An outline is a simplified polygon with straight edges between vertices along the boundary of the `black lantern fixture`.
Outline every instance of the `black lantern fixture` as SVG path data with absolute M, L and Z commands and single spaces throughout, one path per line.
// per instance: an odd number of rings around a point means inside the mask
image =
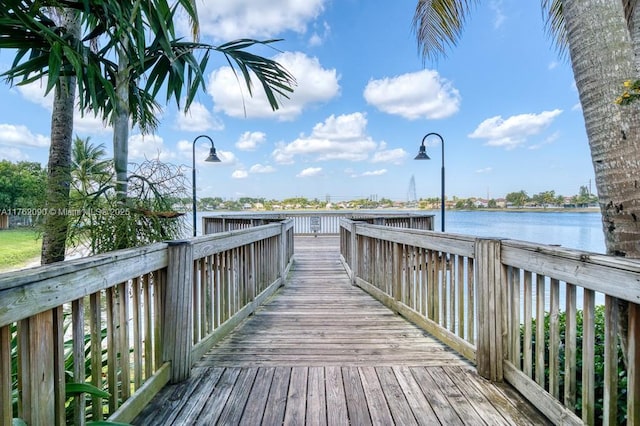
M 193 142 L 192 157 L 193 162 L 192 167 L 192 176 L 193 206 L 192 204 L 193 212 L 193 236 L 196 237 L 196 227 L 197 223 L 196 214 L 196 177 L 195 154 L 195 145 L 199 138 L 205 138 L 209 140 L 211 144 L 210 151 L 208 157 L 204 160 L 207 162 L 219 162 L 221 161 L 217 155 L 213 140 L 209 136 L 205 135 L 200 135 L 195 138 Z
M 432 132 L 428 133 L 423 137 L 422 142 L 419 148 L 419 152 L 414 159 L 416 160 L 430 160 L 430 157 L 427 155 L 426 150 L 425 142 L 428 137 L 432 135 L 436 136 L 440 139 L 442 148 L 442 156 L 441 179 L 441 231 L 445 233 L 445 177 L 444 154 L 444 141 L 441 135 L 437 133 Z

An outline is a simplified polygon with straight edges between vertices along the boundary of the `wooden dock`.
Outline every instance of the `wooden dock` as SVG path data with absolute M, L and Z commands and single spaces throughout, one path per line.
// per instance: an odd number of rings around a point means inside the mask
M 422 330 L 406 321 L 350 283 L 339 259 L 338 237 L 317 237 L 295 237 L 295 264 L 283 288 L 269 301 L 195 364 L 190 380 L 164 388 L 135 420 L 134 424 L 147 425 L 224 424 L 269 425 L 288 424 L 337 425 L 490 424 L 547 424 L 547 420 L 509 385 L 492 383 L 478 376 L 474 367 L 460 356 Z

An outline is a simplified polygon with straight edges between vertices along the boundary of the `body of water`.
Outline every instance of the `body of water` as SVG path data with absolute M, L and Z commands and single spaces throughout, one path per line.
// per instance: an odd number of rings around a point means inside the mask
M 558 245 L 565 247 L 599 253 L 606 253 L 600 212 L 538 212 L 498 211 L 447 211 L 445 217 L 446 232 L 477 236 L 506 238 L 538 243 Z M 440 230 L 440 211 L 420 211 L 434 214 L 434 230 Z M 198 212 L 198 234 L 202 221 L 202 216 L 214 215 L 218 212 Z M 371 212 L 383 214 L 382 210 L 375 210 Z M 220 212 L 217 214 L 235 214 L 232 212 Z M 191 216 L 187 213 L 186 218 L 191 221 Z M 323 213 L 318 211 L 319 216 Z M 394 211 L 400 213 L 403 211 Z
M 538 243 L 558 245 L 569 248 L 601 253 L 606 251 L 602 226 L 601 216 L 599 212 L 536 212 L 446 211 L 445 216 L 445 228 L 447 232 L 488 237 L 500 237 Z M 437 211 L 434 228 L 440 229 L 440 215 Z

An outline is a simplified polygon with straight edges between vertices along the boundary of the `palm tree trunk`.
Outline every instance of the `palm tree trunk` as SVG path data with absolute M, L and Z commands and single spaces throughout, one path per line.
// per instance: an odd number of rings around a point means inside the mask
M 76 81 L 74 77 L 65 77 L 60 79 L 55 89 L 51 126 L 51 140 L 48 163 L 48 172 L 46 192 L 46 201 L 47 213 L 45 217 L 41 258 L 41 264 L 47 264 L 64 260 L 65 255 L 68 221 L 65 212 L 69 205 L 69 193 L 71 178 L 71 144 L 72 140 L 75 92 Z M 80 22 L 75 12 L 67 11 L 63 12 L 61 17 L 63 26 L 78 36 L 80 32 Z
M 626 24 L 622 2 L 606 0 L 565 0 L 563 4 L 573 70 L 582 106 L 595 174 L 602 216 L 606 247 L 609 254 L 640 259 L 640 179 L 637 174 L 640 161 L 640 116 L 637 104 L 621 107 L 613 102 L 623 91 L 623 81 L 636 78 L 638 74 L 635 67 L 633 46 Z
M 607 253 L 613 255 L 640 259 L 640 179 L 638 173 L 640 162 L 640 116 L 637 103 L 622 107 L 613 102 L 623 92 L 623 81 L 638 78 L 634 51 L 634 47 L 628 27 L 622 2 L 607 0 L 564 0 L 563 9 L 574 75 L 582 106 L 595 174 Z M 625 364 L 628 345 L 628 304 L 620 300 L 618 323 Z M 638 36 L 633 38 L 638 43 Z
M 115 113 L 113 117 L 113 123 L 114 131 L 113 138 L 114 160 L 114 165 L 116 173 L 116 189 L 118 201 L 126 202 L 128 184 L 127 183 L 128 147 L 129 125 L 129 63 L 126 54 L 120 48 L 118 53 L 119 61 L 119 65 L 118 72 L 116 76 L 116 86 L 117 102 L 115 106 Z
M 128 149 L 129 127 L 129 117 L 130 113 L 129 104 L 129 83 L 130 77 L 129 62 L 126 53 L 119 47 L 118 54 L 119 65 L 116 77 L 116 88 L 117 100 L 113 117 L 113 138 L 114 166 L 116 177 L 116 183 L 115 187 L 117 203 L 121 206 L 125 206 L 127 202 L 128 182 Z M 121 236 L 121 232 L 127 232 L 127 226 L 117 226 L 116 236 L 114 235 L 116 249 L 126 248 L 126 238 Z M 117 216 L 112 219 L 118 221 L 123 221 L 125 216 Z

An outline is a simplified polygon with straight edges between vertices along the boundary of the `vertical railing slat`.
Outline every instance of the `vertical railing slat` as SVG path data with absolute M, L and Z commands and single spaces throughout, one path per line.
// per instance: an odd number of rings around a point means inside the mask
M 107 382 L 108 392 L 110 393 L 109 402 L 109 412 L 113 412 L 116 410 L 118 397 L 116 373 L 117 369 L 116 365 L 117 341 L 115 334 L 117 327 L 116 327 L 114 311 L 114 291 L 113 287 L 106 288 L 106 299 L 107 343 Z
M 129 319 L 128 310 L 129 304 L 127 300 L 128 297 L 129 281 L 121 283 L 118 287 L 119 313 L 119 318 L 120 354 L 120 372 L 121 394 L 123 402 L 129 398 L 131 393 L 130 384 L 130 367 L 131 363 L 130 358 L 130 352 L 128 319 Z
M 584 289 L 583 314 L 583 326 L 582 375 L 582 419 L 586 425 L 591 425 L 595 424 L 595 370 L 594 364 L 595 350 L 595 321 L 594 317 L 595 305 L 595 294 L 593 290 Z
M 627 387 L 627 424 L 634 425 L 640 423 L 640 305 L 633 303 L 629 303 L 628 312 L 628 339 L 627 344 L 628 348 L 627 353 L 628 370 Z
M 84 319 L 85 315 L 84 302 L 83 298 L 72 301 L 72 337 L 73 341 L 72 345 L 73 349 L 73 382 L 78 383 L 85 383 L 85 370 Z M 85 404 L 86 398 L 84 393 L 74 396 L 73 402 L 74 416 L 74 423 L 76 426 L 85 424 Z
M 532 376 L 533 361 L 532 352 L 532 320 L 533 316 L 532 305 L 532 273 L 526 270 L 523 277 L 524 293 L 523 309 L 524 313 L 524 332 L 522 352 L 523 352 L 523 371 L 530 379 Z
M 90 299 L 89 303 L 90 309 L 90 326 L 91 344 L 90 348 L 91 358 L 91 384 L 99 389 L 103 388 L 102 367 L 102 355 L 103 349 L 101 305 L 101 296 L 102 292 L 97 292 L 90 295 Z M 91 404 L 92 410 L 92 417 L 95 421 L 99 421 L 103 420 L 103 403 L 102 398 L 93 395 Z
M 575 407 L 577 396 L 577 382 L 576 378 L 577 372 L 577 321 L 576 317 L 577 311 L 577 290 L 575 285 L 567 284 L 566 289 L 565 347 L 564 395 L 564 405 L 572 409 Z
M 10 326 L 0 327 L 0 424 L 7 425 L 11 425 L 13 416 L 12 411 L 12 380 L 11 357 L 11 330 Z
M 464 304 L 465 290 L 464 267 L 465 260 L 464 256 L 456 255 L 457 272 L 456 276 L 457 284 L 457 299 L 458 305 L 457 309 L 458 313 L 458 330 L 457 334 L 460 338 L 465 339 L 465 311 Z
M 144 360 L 145 358 L 144 374 L 145 380 L 151 377 L 153 373 L 154 358 L 153 357 L 153 330 L 152 311 L 151 294 L 152 278 L 151 274 L 145 274 L 141 281 L 142 291 L 142 298 L 144 306 L 143 326 L 144 328 Z
M 549 392 L 554 398 L 559 399 L 559 382 L 560 378 L 559 363 L 560 354 L 559 311 L 559 281 L 556 279 L 550 279 L 550 310 L 549 343 Z
M 134 277 L 131 286 L 131 315 L 133 323 L 132 328 L 133 334 L 132 338 L 133 346 L 133 362 L 134 370 L 133 377 L 134 391 L 140 388 L 143 382 L 143 333 L 142 324 L 143 326 L 142 314 L 144 307 L 141 301 L 141 283 L 142 277 Z
M 510 284 L 508 287 L 511 292 L 511 307 L 509 320 L 511 325 L 511 333 L 510 338 L 511 342 L 510 349 L 510 361 L 520 369 L 521 363 L 520 325 L 520 311 L 521 307 L 520 296 L 521 287 L 520 276 L 520 269 L 511 267 L 509 275 Z
M 467 305 L 467 340 L 473 345 L 476 341 L 476 296 L 477 298 L 474 267 L 475 261 L 470 256 L 467 260 Z
M 545 332 L 544 328 L 545 318 L 545 298 L 546 294 L 545 283 L 545 276 L 536 273 L 536 326 L 535 349 L 535 379 L 538 385 L 546 389 L 545 382 Z
M 619 312 L 617 299 L 607 295 L 605 298 L 605 325 L 604 348 L 604 368 L 603 423 L 611 425 L 617 424 L 618 368 L 618 316 Z

